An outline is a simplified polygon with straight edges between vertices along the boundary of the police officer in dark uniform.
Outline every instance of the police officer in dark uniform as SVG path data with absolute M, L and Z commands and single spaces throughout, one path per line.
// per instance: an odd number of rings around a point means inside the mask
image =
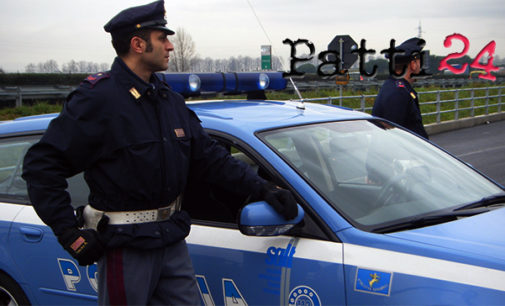
M 82 265 L 89 265 L 98 261 L 99 304 L 173 304 L 199 304 L 200 300 L 193 269 L 184 239 L 190 232 L 190 216 L 180 208 L 180 199 L 189 179 L 197 177 L 201 180 L 220 184 L 224 188 L 255 200 L 264 199 L 288 220 L 298 214 L 296 203 L 290 192 L 276 187 L 260 178 L 244 164 L 232 158 L 226 150 L 209 138 L 202 128 L 196 114 L 186 107 L 183 98 L 168 87 L 154 72 L 168 69 L 169 52 L 174 49 L 167 36 L 175 33 L 166 27 L 164 1 L 157 2 L 126 9 L 110 20 L 103 28 L 112 35 L 112 43 L 118 55 L 109 71 L 89 76 L 68 98 L 59 116 L 52 121 L 42 139 L 28 150 L 24 161 L 23 177 L 27 182 L 29 195 L 36 212 L 44 222 L 50 226 L 61 244 Z M 67 187 L 67 178 L 82 171 L 90 190 L 89 205 L 78 211 L 84 218 L 75 217 Z
M 384 118 L 398 124 L 427 139 L 428 135 L 425 130 L 422 121 L 417 92 L 412 87 L 413 75 L 421 73 L 421 51 L 423 44 L 419 38 L 411 38 L 404 42 L 396 48 L 399 54 L 395 55 L 395 71 L 399 76 L 405 68 L 404 76 L 398 79 L 392 75 L 386 80 L 381 88 L 373 106 L 372 115 Z

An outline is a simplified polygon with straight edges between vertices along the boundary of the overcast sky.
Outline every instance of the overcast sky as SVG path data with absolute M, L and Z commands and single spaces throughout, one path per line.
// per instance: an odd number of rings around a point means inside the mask
M 288 62 L 290 46 L 282 44 L 283 39 L 308 39 L 316 45 L 316 53 L 326 50 L 328 43 L 338 34 L 349 34 L 357 42 L 366 38 L 368 49 L 375 49 L 377 53 L 389 47 L 390 40 L 395 39 L 398 44 L 411 37 L 417 36 L 419 23 L 422 27 L 422 36 L 427 42 L 425 49 L 429 49 L 431 54 L 444 55 L 463 50 L 462 42 L 454 42 L 451 48 L 444 48 L 443 42 L 446 36 L 455 33 L 464 34 L 470 41 L 469 57 L 474 58 L 481 49 L 493 39 L 496 43 L 496 52 L 501 58 L 505 57 L 505 2 L 501 0 L 420 0 L 416 1 L 368 0 L 334 1 L 329 0 L 165 0 L 168 27 L 173 29 L 184 28 L 192 37 L 196 45 L 196 51 L 200 57 L 225 58 L 232 56 L 260 56 L 260 45 L 271 43 L 274 55 L 282 56 Z M 116 56 L 110 44 L 110 35 L 103 30 L 103 25 L 123 8 L 153 2 L 143 0 L 0 0 L 0 67 L 8 72 L 23 72 L 27 64 L 43 62 L 53 58 L 61 65 L 71 60 L 101 63 L 111 63 Z

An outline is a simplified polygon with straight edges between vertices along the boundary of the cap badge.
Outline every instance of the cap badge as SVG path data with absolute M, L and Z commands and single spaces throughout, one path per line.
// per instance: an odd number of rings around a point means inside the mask
M 141 96 L 140 94 L 135 87 L 132 87 L 129 91 L 131 94 L 136 100 L 140 98 Z

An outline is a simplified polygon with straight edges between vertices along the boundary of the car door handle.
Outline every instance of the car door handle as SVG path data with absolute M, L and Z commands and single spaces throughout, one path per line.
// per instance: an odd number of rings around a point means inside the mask
M 29 242 L 40 242 L 43 236 L 43 231 L 40 229 L 31 227 L 21 226 L 19 230 L 23 235 L 24 239 Z

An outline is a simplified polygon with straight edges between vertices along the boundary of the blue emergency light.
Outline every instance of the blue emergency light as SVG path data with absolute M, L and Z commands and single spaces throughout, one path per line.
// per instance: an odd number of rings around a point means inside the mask
M 164 81 L 170 85 L 173 90 L 185 96 L 196 96 L 205 93 L 239 94 L 267 90 L 281 90 L 286 88 L 286 81 L 282 76 L 282 72 L 248 72 L 240 73 L 231 72 L 227 73 L 168 73 L 160 74 Z

